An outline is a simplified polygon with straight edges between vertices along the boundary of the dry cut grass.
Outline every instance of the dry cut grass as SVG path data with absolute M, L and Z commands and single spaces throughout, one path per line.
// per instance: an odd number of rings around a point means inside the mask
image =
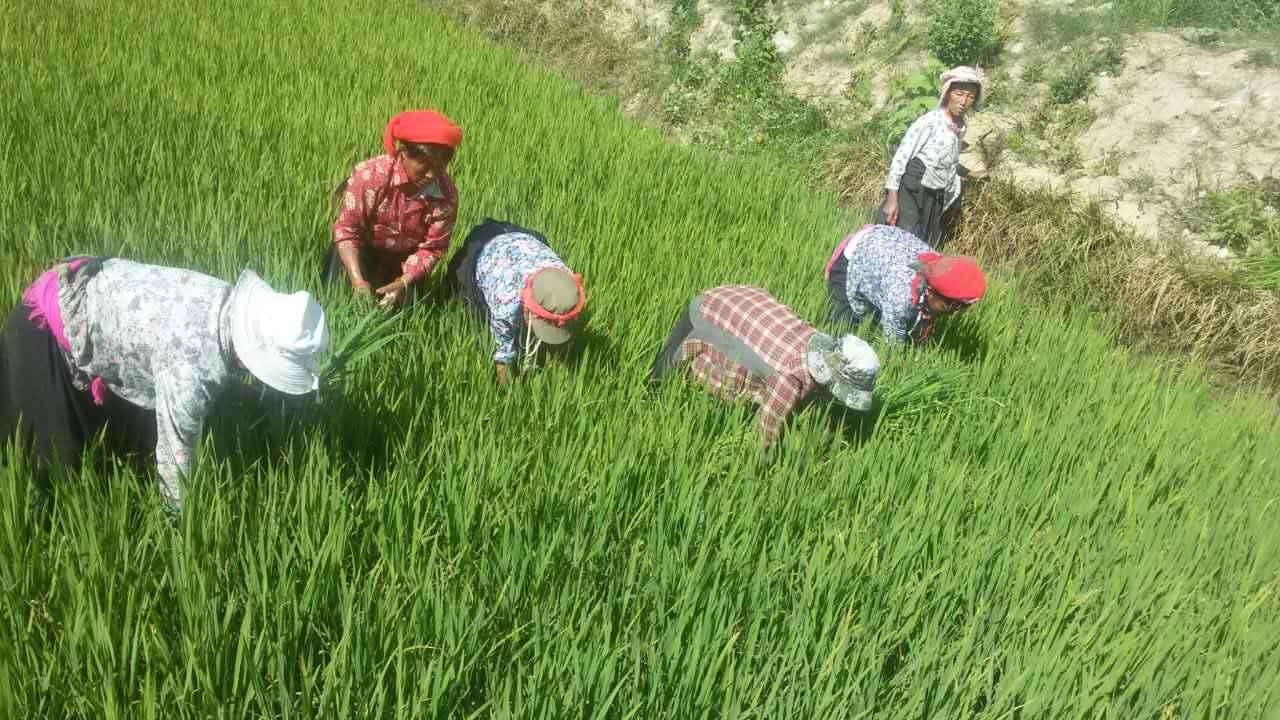
M 980 254 L 986 261 L 1014 269 L 1029 282 L 1025 283 L 1047 303 L 1081 305 L 1103 314 L 1116 326 L 1118 339 L 1139 350 L 1195 356 L 1220 372 L 1221 376 L 1274 390 L 1280 387 L 1280 335 L 1273 331 L 1280 323 L 1280 292 L 1258 288 L 1215 260 L 1183 254 L 1159 254 L 1125 227 L 1109 219 L 1099 203 L 1085 203 L 1051 192 L 1031 190 L 998 180 L 967 185 L 965 211 L 948 245 L 949 249 Z M 873 208 L 880 196 L 884 159 L 876 148 L 856 141 L 843 147 L 825 166 L 823 181 L 839 188 L 842 203 Z

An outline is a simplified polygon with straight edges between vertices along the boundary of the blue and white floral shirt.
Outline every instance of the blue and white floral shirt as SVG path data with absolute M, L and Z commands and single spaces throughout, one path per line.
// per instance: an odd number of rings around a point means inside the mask
M 182 477 L 189 472 L 203 425 L 215 397 L 235 371 L 226 301 L 232 286 L 221 280 L 193 271 L 142 264 L 122 259 L 108 259 L 95 274 L 60 268 L 59 307 L 71 351 L 65 354 L 76 386 L 85 391 L 94 377 L 101 377 L 110 392 L 137 406 L 155 410 L 157 425 L 156 456 L 161 494 L 169 506 L 180 510 L 183 496 Z
M 886 341 L 905 344 L 909 341 L 913 330 L 921 319 L 918 299 L 913 294 L 913 280 L 918 272 L 918 255 L 933 250 L 927 244 L 907 231 L 893 226 L 873 225 L 845 248 L 844 255 L 848 262 L 847 268 L 846 295 L 856 323 L 871 313 L 877 314 Z
M 511 364 L 517 356 L 517 345 L 524 323 L 521 292 L 528 278 L 543 268 L 557 268 L 568 271 L 567 266 L 551 249 L 534 237 L 526 233 L 514 232 L 497 236 L 485 245 L 476 262 L 476 279 L 489 310 L 489 325 L 496 342 L 493 359 L 496 364 Z

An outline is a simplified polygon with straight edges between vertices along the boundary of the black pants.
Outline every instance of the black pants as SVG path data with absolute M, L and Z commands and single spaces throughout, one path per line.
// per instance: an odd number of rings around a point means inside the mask
M 335 245 L 331 243 L 324 257 L 321 270 L 321 284 L 325 286 L 349 284 L 345 268 L 337 252 Z M 362 245 L 359 249 L 361 266 L 366 278 L 370 282 L 372 291 L 395 280 L 400 275 L 387 276 L 387 272 L 377 272 L 370 261 L 370 253 L 366 247 Z M 407 309 L 413 306 L 417 299 L 421 282 L 410 284 L 405 293 L 405 298 L 401 308 Z
M 76 389 L 62 351 L 49 331 L 38 327 L 29 319 L 30 309 L 20 304 L 6 319 L 0 341 L 0 437 L 5 441 L 16 437 L 19 449 L 33 452 L 38 468 L 57 463 L 77 470 L 84 447 L 101 431 L 105 447 L 114 454 L 143 453 L 153 451 L 156 443 L 156 421 L 154 411 L 138 407 L 108 392 L 104 406 L 95 405 L 89 391 Z
M 831 266 L 827 280 L 827 289 L 829 304 L 829 320 L 835 324 L 855 324 L 860 321 L 855 315 L 848 301 L 847 288 L 848 259 L 842 253 Z
M 693 330 L 687 304 L 683 311 L 677 320 L 665 343 L 656 356 L 648 376 L 648 382 L 655 385 L 669 372 L 675 369 L 679 363 L 681 346 Z
M 917 158 L 912 158 L 901 180 L 898 194 L 899 206 L 898 216 L 896 225 L 922 240 L 932 248 L 937 249 L 941 247 L 944 227 L 943 216 L 946 203 L 946 191 L 924 187 L 921 183 L 925 169 L 923 163 Z M 888 224 L 882 205 L 875 213 L 874 223 L 879 224 Z M 957 197 L 956 204 L 961 202 Z

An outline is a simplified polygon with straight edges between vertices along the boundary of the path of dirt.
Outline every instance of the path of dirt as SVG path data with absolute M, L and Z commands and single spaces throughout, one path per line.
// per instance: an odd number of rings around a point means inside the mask
M 1189 240 L 1194 247 L 1205 248 L 1182 223 L 1183 213 L 1204 192 L 1280 173 L 1280 68 L 1247 67 L 1245 50 L 1226 51 L 1198 46 L 1170 33 L 1145 33 L 1128 38 L 1122 70 L 1114 77 L 1100 77 L 1088 103 L 1096 119 L 1076 138 L 1052 138 L 1054 142 L 1078 142 L 1082 169 L 1063 174 L 1049 167 L 1006 157 L 993 172 L 1030 185 L 1047 185 L 1089 199 L 1100 199 L 1113 215 L 1153 241 Z M 785 81 L 795 95 L 844 107 L 852 71 L 872 58 L 864 49 L 884 28 L 890 17 L 889 3 L 877 0 L 791 0 L 784 2 L 776 42 L 786 62 Z M 723 5 L 703 0 L 698 3 L 702 22 L 691 38 L 693 51 L 733 57 L 732 21 Z M 614 14 L 617 28 L 664 28 L 670 4 L 659 0 L 617 0 Z M 1030 108 L 1019 113 L 978 113 L 973 117 L 972 138 L 991 130 L 999 137 L 1030 115 Z M 921 66 L 924 58 L 912 55 L 873 65 L 874 101 L 883 103 L 887 78 L 898 70 Z M 1004 61 L 1015 79 L 1022 68 L 1021 22 L 1017 23 Z M 969 154 L 965 164 L 982 166 L 977 154 Z

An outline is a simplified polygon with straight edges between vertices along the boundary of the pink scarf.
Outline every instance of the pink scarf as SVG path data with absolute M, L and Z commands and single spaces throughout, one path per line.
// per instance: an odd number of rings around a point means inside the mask
M 59 267 L 56 267 L 45 272 L 23 292 L 22 303 L 31 310 L 28 317 L 38 329 L 47 329 L 61 348 L 67 352 L 71 352 L 71 345 L 66 337 L 58 297 L 59 286 L 58 279 Z M 90 385 L 90 392 L 95 404 L 99 406 L 104 405 L 106 393 L 106 385 L 101 377 L 94 377 Z M 87 261 L 84 257 L 67 263 L 68 270 L 75 270 Z

